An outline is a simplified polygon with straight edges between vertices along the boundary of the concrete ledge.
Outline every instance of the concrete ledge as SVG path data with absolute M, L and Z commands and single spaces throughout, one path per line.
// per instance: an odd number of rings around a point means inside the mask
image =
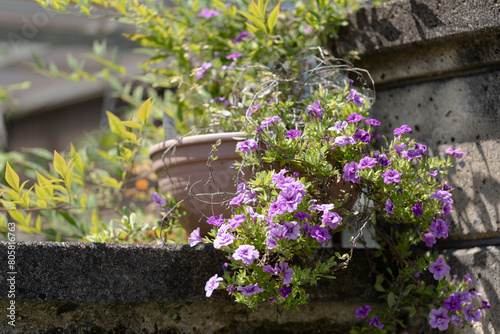
M 221 266 L 225 260 L 225 254 L 206 245 L 199 245 L 193 248 L 185 245 L 145 245 L 76 243 L 66 242 L 18 242 L 15 249 L 16 323 L 15 333 L 209 333 L 220 331 L 225 333 L 272 332 L 273 328 L 281 328 L 283 333 L 307 332 L 330 333 L 345 333 L 357 319 L 353 317 L 354 307 L 367 303 L 377 303 L 372 280 L 369 276 L 370 268 L 363 251 L 355 251 L 355 259 L 347 270 L 338 272 L 336 280 L 324 281 L 309 290 L 312 303 L 302 308 L 300 312 L 286 311 L 277 317 L 275 307 L 271 304 L 253 312 L 245 306 L 234 303 L 224 291 L 215 291 L 211 298 L 205 298 L 204 286 L 207 279 L 217 273 L 222 274 Z M 0 290 L 0 310 L 9 307 L 8 292 L 7 242 L 0 242 L 1 283 Z M 0 332 L 12 333 L 12 328 L 5 322 L 0 322 Z

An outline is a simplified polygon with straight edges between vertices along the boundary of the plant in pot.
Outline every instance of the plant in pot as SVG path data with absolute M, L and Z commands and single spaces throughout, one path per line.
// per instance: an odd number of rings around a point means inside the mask
M 417 331 L 428 332 L 433 328 L 444 330 L 453 325 L 458 327 L 478 321 L 489 306 L 474 289 L 470 276 L 450 278 L 451 269 L 433 247 L 437 239 L 448 237 L 449 224 L 447 217 L 453 209 L 452 189 L 443 179 L 454 160 L 467 154 L 449 147 L 445 158 L 429 157 L 426 146 L 410 138 L 411 128 L 404 124 L 394 129 L 394 139 L 381 138 L 382 143 L 375 143 L 376 129 L 380 122 L 369 117 L 370 89 L 355 87 L 356 82 L 364 85 L 366 74 L 355 69 L 346 62 L 308 56 L 291 60 L 280 73 L 273 72 L 269 79 L 257 88 L 246 114 L 244 129 L 247 137 L 236 145 L 242 159 L 236 166 L 252 171 L 249 180 L 238 185 L 236 195 L 229 201 L 234 213 L 228 216 L 215 214 L 205 221 L 212 230 L 203 238 L 198 227 L 190 235 L 189 244 L 209 243 L 227 253 L 228 262 L 223 269 L 208 280 L 205 287 L 207 298 L 217 289 L 226 290 L 235 300 L 254 309 L 265 303 L 272 303 L 279 309 L 296 309 L 308 302 L 308 287 L 321 279 L 334 279 L 340 269 L 349 269 L 349 263 L 356 260 L 352 251 L 357 243 L 363 243 L 363 233 L 369 226 L 374 229 L 380 249 L 375 252 L 367 250 L 367 256 L 382 259 L 383 267 L 374 266 L 372 272 L 375 289 L 381 293 L 383 303 L 378 305 L 362 305 L 353 312 L 355 317 L 366 319 L 352 328 L 352 333 Z M 334 243 L 335 236 L 345 230 L 352 231 L 351 249 L 343 250 Z
M 328 1 L 313 1 L 292 5 L 274 1 L 235 1 L 228 3 L 217 1 L 173 1 L 173 7 L 154 0 L 113 2 L 99 1 L 84 2 L 35 0 L 43 6 L 52 8 L 60 12 L 78 12 L 91 17 L 109 17 L 135 26 L 136 32 L 125 36 L 140 45 L 139 51 L 150 57 L 142 65 L 144 75 L 128 75 L 123 67 L 116 65 L 115 52 L 109 52 L 104 43 L 95 43 L 93 54 L 85 56 L 89 60 L 98 62 L 104 65 L 103 69 L 93 73 L 84 72 L 84 62 L 71 58 L 67 65 L 74 71 L 69 74 L 59 70 L 54 64 L 47 65 L 37 59 L 37 69 L 48 75 L 74 79 L 106 80 L 113 89 L 114 95 L 138 109 L 142 105 L 144 96 L 153 98 L 155 102 L 151 111 L 151 120 L 164 120 L 164 130 L 145 128 L 143 148 L 160 140 L 174 140 L 175 148 L 169 143 L 160 144 L 149 153 L 156 158 L 166 158 L 166 163 L 154 163 L 162 177 L 167 174 L 165 164 L 175 156 L 179 157 L 186 141 L 193 141 L 183 137 L 201 134 L 239 131 L 244 120 L 244 113 L 237 114 L 233 111 L 244 111 L 239 105 L 248 105 L 248 100 L 235 100 L 234 95 L 236 89 L 251 90 L 260 79 L 260 71 L 254 71 L 248 66 L 276 69 L 290 57 L 307 47 L 325 44 L 344 22 L 343 16 L 348 6 L 356 6 L 356 1 L 347 1 L 340 4 Z M 209 169 L 205 168 L 201 179 L 189 174 L 187 192 L 184 185 L 173 193 L 178 194 L 177 202 L 185 200 L 182 204 L 192 203 L 193 211 L 182 220 L 190 219 L 196 223 L 214 209 L 209 202 L 222 200 L 212 198 L 213 191 L 220 192 L 214 182 L 203 188 L 209 178 Z M 169 199 L 170 187 L 180 179 L 174 176 L 171 181 L 160 181 L 165 187 L 162 191 Z M 208 155 L 216 139 L 202 149 L 202 155 Z M 214 171 L 224 159 L 219 154 L 219 161 L 212 164 Z M 228 168 L 224 166 L 219 174 L 224 174 L 226 180 Z M 200 216 L 199 211 L 203 207 L 208 208 L 208 212 Z M 142 151 L 136 157 L 136 162 L 144 159 Z M 215 108 L 217 104 L 224 105 L 224 110 Z M 221 137 L 227 139 L 232 140 L 233 134 Z M 235 188 L 230 189 L 224 187 L 225 191 L 234 192 Z M 168 173 L 176 172 L 172 166 Z M 216 210 L 225 210 L 223 205 Z M 219 180 L 218 185 L 226 182 Z M 125 118 L 132 117 L 129 113 Z

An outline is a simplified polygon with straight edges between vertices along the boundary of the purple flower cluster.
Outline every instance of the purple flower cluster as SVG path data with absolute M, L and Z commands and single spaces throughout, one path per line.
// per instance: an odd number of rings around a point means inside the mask
M 205 77 L 206 70 L 207 71 L 213 66 L 211 62 L 204 62 L 200 68 L 197 71 L 195 75 L 195 79 L 198 80 L 204 77 Z
M 294 274 L 293 269 L 288 267 L 288 263 L 286 262 L 279 263 L 281 264 L 276 263 L 274 268 L 269 265 L 267 265 L 263 267 L 263 271 L 271 274 L 279 276 L 283 278 L 283 284 L 290 284 L 292 281 Z
M 217 289 L 219 286 L 219 282 L 223 281 L 223 279 L 222 277 L 218 277 L 218 274 L 215 274 L 214 276 L 209 279 L 206 283 L 205 288 L 206 293 L 206 297 L 210 297 L 212 295 L 213 291 Z
M 236 289 L 241 292 L 243 295 L 247 296 L 251 296 L 254 294 L 263 292 L 263 290 L 259 287 L 257 283 L 256 284 L 244 286 L 244 287 L 241 286 Z
M 323 110 L 320 105 L 320 101 L 318 100 L 316 100 L 312 105 L 308 105 L 306 109 L 310 110 L 310 117 L 314 119 L 317 119 L 322 120 L 323 118 L 322 112 Z
M 454 150 L 450 147 L 446 149 L 445 152 L 446 153 L 458 159 L 460 159 L 466 155 L 467 155 L 467 152 L 462 152 L 460 147 L 456 150 Z
M 450 294 L 447 299 L 444 300 L 443 307 L 431 310 L 429 317 L 429 325 L 433 328 L 437 328 L 442 331 L 447 330 L 450 322 L 459 327 L 463 327 L 463 318 L 467 323 L 478 322 L 482 316 L 482 312 L 481 309 L 489 308 L 488 301 L 482 301 L 481 307 L 475 307 L 472 303 L 473 298 L 482 296 L 473 290 L 469 291 L 458 291 Z M 468 274 L 464 277 L 464 281 L 468 284 L 468 277 L 470 281 L 470 278 Z
M 434 262 L 430 262 L 429 271 L 434 274 L 433 275 L 434 279 L 439 280 L 443 279 L 445 275 L 448 275 L 450 271 L 450 266 L 446 264 L 446 262 L 443 258 L 439 258 Z
M 240 260 L 245 264 L 251 264 L 254 260 L 259 258 L 259 253 L 255 248 L 255 246 L 251 245 L 241 245 L 236 250 L 233 255 L 234 260 Z
M 247 31 L 243 31 L 233 39 L 233 42 L 236 44 L 242 42 L 246 37 L 250 36 L 250 33 Z
M 215 10 L 204 8 L 203 8 L 199 14 L 197 14 L 198 17 L 202 17 L 208 19 L 212 18 L 213 17 L 218 16 L 221 12 Z
M 258 145 L 256 141 L 253 139 L 249 139 L 242 142 L 237 143 L 236 148 L 238 150 L 243 153 L 247 153 L 251 151 L 255 151 L 258 149 Z
M 294 139 L 301 136 L 302 134 L 300 130 L 292 129 L 287 131 L 286 136 L 289 139 Z
M 390 169 L 382 174 L 381 176 L 384 180 L 385 185 L 386 184 L 397 183 L 401 182 L 401 178 L 400 178 L 402 174 L 396 170 L 394 169 Z
M 353 102 L 354 104 L 359 107 L 363 107 L 364 106 L 364 102 L 363 99 L 354 88 L 349 91 L 347 98 L 346 96 L 346 100 L 354 101 Z
M 235 62 L 238 58 L 243 56 L 243 54 L 239 52 L 235 52 L 231 54 L 226 56 L 225 58 L 231 60 L 235 60 Z
M 244 203 L 246 205 L 250 203 L 255 202 L 257 196 L 253 189 L 249 188 L 248 188 L 246 183 L 242 183 L 238 185 L 237 189 L 238 195 L 231 200 L 229 204 L 232 205 L 236 206 L 240 206 Z

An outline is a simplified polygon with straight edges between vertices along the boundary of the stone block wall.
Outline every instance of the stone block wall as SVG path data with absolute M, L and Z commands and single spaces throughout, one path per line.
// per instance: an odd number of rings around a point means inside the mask
M 454 161 L 455 166 L 448 176 L 449 184 L 455 187 L 450 238 L 436 247 L 450 256 L 450 262 L 458 267 L 456 274 L 462 276 L 469 272 L 478 279 L 479 289 L 491 303 L 494 311 L 489 312 L 483 323 L 476 326 L 475 331 L 481 333 L 495 333 L 500 330 L 500 321 L 496 315 L 500 306 L 500 76 L 500 3 L 495 0 L 404 0 L 391 2 L 378 6 L 361 9 L 348 15 L 349 25 L 341 31 L 339 40 L 332 41 L 330 48 L 336 57 L 348 56 L 351 51 L 359 51 L 359 58 L 354 65 L 369 70 L 375 83 L 376 99 L 372 109 L 373 117 L 383 122 L 379 132 L 391 139 L 393 129 L 407 123 L 413 130 L 411 137 L 426 145 L 432 155 L 445 156 L 446 147 L 459 148 L 468 153 L 463 159 Z

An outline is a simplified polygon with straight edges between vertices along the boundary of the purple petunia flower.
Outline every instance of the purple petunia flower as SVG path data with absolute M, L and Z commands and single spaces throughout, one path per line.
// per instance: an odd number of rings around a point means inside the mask
M 218 11 L 205 8 L 203 8 L 199 14 L 196 15 L 199 17 L 207 18 L 208 19 L 219 15 L 221 12 Z
M 422 240 L 426 245 L 427 247 L 431 247 L 436 243 L 436 239 L 433 233 L 429 232 L 427 233 L 426 233 L 422 236 Z
M 361 159 L 358 165 L 358 169 L 371 168 L 372 168 L 376 165 L 377 161 L 376 158 L 373 158 L 366 156 L 365 157 Z
M 377 126 L 381 125 L 381 122 L 375 119 L 368 119 L 364 121 L 366 122 L 364 123 L 366 123 L 372 126 Z
M 239 227 L 241 223 L 243 223 L 244 222 L 246 217 L 244 214 L 239 214 L 241 215 L 236 215 L 232 218 L 228 219 L 228 221 L 227 222 L 231 229 L 235 229 Z
M 462 304 L 463 303 L 468 303 L 472 302 L 472 296 L 470 292 L 468 291 L 459 291 L 454 294 L 459 297 Z
M 248 110 L 248 116 L 251 116 L 252 115 L 254 111 L 258 110 L 261 106 L 260 102 L 259 104 L 256 104 L 255 106 Z
M 295 240 L 299 237 L 300 233 L 300 226 L 297 222 L 293 221 L 291 222 L 284 222 L 283 225 L 285 228 L 286 229 L 285 238 L 293 240 Z
M 212 216 L 208 218 L 207 223 L 215 226 L 220 227 L 224 222 L 223 216 L 222 214 L 218 216 Z
M 342 221 L 342 217 L 338 214 L 335 212 L 329 211 L 325 211 L 323 212 L 322 221 L 323 226 L 327 226 L 331 229 L 336 229 L 341 221 Z
M 361 180 L 358 170 L 358 165 L 354 160 L 353 162 L 344 164 L 343 172 L 344 170 L 343 176 L 342 176 L 345 181 L 350 181 L 354 183 L 359 183 Z
M 285 284 L 290 284 L 292 281 L 294 275 L 293 270 L 293 269 L 288 267 L 288 263 L 287 262 L 283 262 L 279 264 L 276 263 L 274 268 L 269 265 L 267 265 L 263 267 L 263 271 L 269 273 L 273 275 L 282 276 L 284 285 Z
M 482 315 L 482 313 L 480 309 L 473 310 L 474 306 L 473 304 L 469 304 L 463 308 L 462 312 L 467 322 L 470 323 L 474 321 L 479 322 Z
M 368 315 L 371 310 L 371 308 L 369 305 L 365 305 L 359 308 L 356 307 L 354 316 L 360 318 L 364 318 Z
M 423 215 L 422 204 L 419 202 L 418 201 L 411 209 L 415 216 L 417 217 Z
M 446 309 L 442 307 L 440 307 L 440 308 L 436 310 L 436 309 L 431 310 L 430 314 L 429 315 L 430 320 L 429 321 L 429 325 L 433 328 L 437 328 L 442 331 L 446 330 L 448 328 L 450 320 L 451 320 L 447 313 Z
M 343 147 L 347 145 L 352 145 L 356 144 L 356 140 L 354 138 L 345 136 L 340 136 L 335 139 L 335 144 L 339 145 L 339 146 Z
M 312 228 L 311 226 L 310 236 L 315 239 L 320 243 L 324 243 L 327 239 L 331 239 L 331 235 L 329 233 L 327 229 L 319 226 L 313 226 Z
M 346 121 L 352 123 L 357 123 L 365 118 L 361 115 L 356 113 L 352 113 L 347 117 Z
M 205 76 L 205 72 L 209 70 L 212 66 L 212 63 L 210 62 L 204 62 L 200 68 L 201 69 L 198 69 L 195 75 L 195 79 L 198 80 L 204 77 Z
M 451 203 L 444 203 L 442 207 L 442 212 L 443 216 L 447 216 L 448 215 L 453 211 L 453 207 Z
M 244 287 L 241 286 L 236 289 L 241 292 L 243 295 L 247 296 L 251 296 L 254 294 L 259 293 L 264 291 L 259 287 L 257 283 L 253 285 L 248 285 Z
M 286 136 L 289 139 L 295 139 L 296 137 L 300 137 L 302 135 L 300 130 L 292 129 L 287 131 Z
M 373 151 L 373 156 L 377 159 L 378 163 L 382 166 L 387 166 L 391 165 L 391 161 L 387 158 L 386 154 L 384 153 L 381 154 L 378 150 L 374 150 L 376 151 Z
M 292 292 L 292 288 L 286 285 L 284 285 L 277 291 L 279 291 L 281 296 L 284 298 L 288 297 Z
M 435 178 L 437 175 L 438 171 L 436 170 L 432 171 L 427 171 L 427 172 L 431 177 Z
M 436 192 L 430 195 L 430 199 L 431 198 L 435 199 L 444 203 L 453 203 L 452 195 L 447 191 L 443 190 L 437 190 Z
M 151 194 L 151 197 L 152 201 L 158 205 L 158 207 L 163 206 L 167 204 L 166 200 L 162 197 L 156 192 L 155 192 Z
M 301 219 L 299 220 L 303 220 L 313 217 L 303 212 L 299 212 L 301 211 L 297 212 L 294 216 L 296 218 Z
M 444 304 L 445 308 L 449 311 L 456 311 L 461 309 L 461 301 L 459 297 L 454 294 L 451 294 L 444 302 Z
M 327 130 L 332 131 L 337 131 L 335 132 L 340 133 L 344 132 L 344 130 L 348 125 L 349 124 L 345 121 L 337 121 L 334 126 L 327 129 Z
M 447 221 L 440 219 L 436 219 L 436 220 L 432 222 L 430 228 L 432 232 L 433 235 L 437 238 L 442 238 L 446 239 L 448 236 L 449 227 L 450 223 Z
M 405 133 L 406 132 L 412 132 L 411 128 L 407 125 L 405 124 L 400 127 L 395 129 L 393 132 L 394 135 L 401 135 Z
M 259 253 L 255 248 L 253 245 L 240 245 L 236 250 L 233 255 L 234 260 L 241 260 L 245 264 L 251 264 L 254 260 L 259 258 Z
M 481 308 L 484 309 L 491 309 L 491 307 L 488 303 L 488 301 L 484 300 L 482 302 Z
M 374 326 L 380 329 L 383 329 L 384 325 L 380 323 L 380 319 L 379 316 L 374 316 L 369 322 L 369 324 L 370 326 Z
M 227 246 L 233 243 L 235 237 L 233 234 L 227 232 L 231 227 L 227 224 L 223 225 L 222 225 L 217 234 L 216 238 L 213 243 L 214 248 L 219 249 L 224 246 Z
M 316 100 L 312 105 L 308 105 L 306 109 L 310 110 L 310 117 L 314 119 L 316 118 L 320 120 L 324 119 L 323 118 L 322 113 L 323 110 L 320 105 L 320 101 L 318 100 Z
M 454 313 L 451 316 L 451 320 L 450 322 L 456 326 L 461 327 L 462 327 L 462 321 L 461 317 Z
M 243 54 L 239 52 L 236 52 L 232 54 L 226 56 L 226 59 L 230 59 L 235 60 L 240 57 L 244 55 Z
M 218 274 L 216 274 L 210 278 L 206 283 L 205 288 L 206 293 L 206 297 L 210 297 L 212 295 L 213 291 L 219 287 L 219 282 L 224 280 L 223 279 L 222 277 L 218 277 Z
M 429 271 L 434 274 L 433 275 L 434 279 L 439 280 L 443 279 L 445 275 L 448 275 L 450 271 L 450 266 L 447 265 L 445 260 L 443 258 L 439 258 L 434 262 L 430 262 Z
M 354 88 L 349 91 L 347 98 L 346 96 L 346 100 L 350 100 L 353 101 L 354 104 L 359 107 L 363 107 L 364 106 L 364 102 L 363 99 Z
M 188 240 L 189 245 L 192 247 L 201 242 L 203 242 L 203 240 L 200 235 L 200 227 L 199 227 L 192 231 Z
M 237 44 L 238 43 L 240 43 L 244 39 L 250 35 L 251 34 L 247 31 L 244 31 L 242 32 L 233 39 L 233 42 Z
M 388 198 L 385 202 L 385 209 L 387 213 L 386 215 L 393 214 L 394 214 L 393 207 L 394 209 L 394 204 L 392 202 L 390 198 Z
M 460 159 L 466 155 L 467 155 L 467 152 L 461 152 L 461 148 L 456 149 L 458 150 L 454 150 L 450 147 L 446 149 L 445 152 L 446 153 L 458 159 Z
M 255 151 L 258 149 L 258 145 L 256 141 L 253 139 L 249 139 L 242 142 L 238 142 L 236 145 L 236 149 L 243 153 L 247 153 L 251 151 Z
M 354 135 L 353 138 L 362 142 L 366 143 L 370 143 L 371 139 L 371 137 L 369 133 L 362 130 L 358 129 Z
M 402 143 L 394 145 L 394 149 L 400 156 L 402 153 L 407 147 L 405 143 Z
M 397 171 L 398 170 L 392 169 L 390 170 L 385 172 L 380 176 L 384 179 L 384 183 L 386 184 L 397 183 L 401 182 L 401 178 L 400 177 L 402 174 Z

